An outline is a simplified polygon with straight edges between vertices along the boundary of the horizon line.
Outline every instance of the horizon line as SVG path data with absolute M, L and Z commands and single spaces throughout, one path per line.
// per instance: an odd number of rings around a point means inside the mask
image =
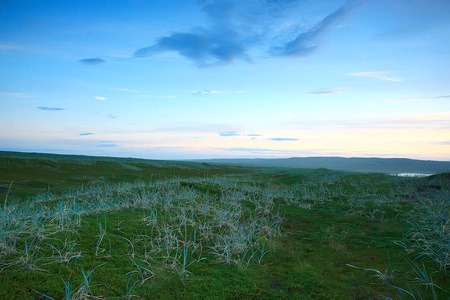
M 41 152 L 30 150 L 25 150 L 21 151 L 17 150 L 4 150 L 0 148 L 0 152 L 7 152 L 29 154 L 45 154 L 49 155 L 70 156 L 99 157 L 97 158 L 114 158 L 135 159 L 146 160 L 169 161 L 178 161 L 182 162 L 195 161 L 201 161 L 224 160 L 244 160 L 242 159 L 251 160 L 259 159 L 266 160 L 284 159 L 301 158 L 329 158 L 360 159 L 403 159 L 423 161 L 450 162 L 450 157 L 448 160 L 440 159 L 424 159 L 405 157 L 397 157 L 363 156 L 332 156 L 334 155 L 326 156 L 297 156 L 275 157 L 226 157 L 204 158 L 187 158 L 169 159 L 147 158 L 131 156 L 115 156 L 105 155 L 83 154 L 65 153 L 45 152 Z

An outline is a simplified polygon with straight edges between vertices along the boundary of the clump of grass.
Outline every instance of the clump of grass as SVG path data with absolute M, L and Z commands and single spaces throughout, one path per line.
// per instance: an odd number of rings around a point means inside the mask
M 450 204 L 448 200 L 450 197 L 450 190 L 445 190 L 425 198 L 420 196 L 419 201 L 414 205 L 414 212 L 410 217 L 409 222 L 412 226 L 411 230 L 405 235 L 403 240 L 399 243 L 410 253 L 415 253 L 418 258 L 427 259 L 432 261 L 436 265 L 438 269 L 448 273 L 450 270 Z
M 98 268 L 104 265 L 105 263 L 94 268 L 88 272 L 85 272 L 82 268 L 81 271 L 83 277 L 83 281 L 78 287 L 76 290 L 72 291 L 70 281 L 70 276 L 67 282 L 62 278 L 61 279 L 64 285 L 65 289 L 64 293 L 65 297 L 66 300 L 71 300 L 86 299 L 90 297 L 90 278 L 93 272 Z M 55 300 L 54 299 L 54 298 L 50 296 L 41 293 L 35 290 L 34 291 L 34 292 L 46 298 Z
M 420 267 L 417 263 L 409 259 L 406 260 L 411 269 L 413 278 L 408 279 L 406 278 L 407 272 L 405 271 L 401 272 L 393 269 L 389 259 L 389 267 L 384 273 L 376 269 L 357 267 L 350 264 L 346 264 L 347 266 L 358 269 L 375 273 L 375 274 L 370 277 L 374 277 L 384 284 L 392 288 L 408 295 L 413 299 L 425 299 L 424 297 L 432 299 L 437 299 L 435 288 L 443 289 L 434 283 L 425 266 Z M 401 287 L 393 282 L 402 272 L 406 287 Z M 418 289 L 417 284 L 426 288 L 426 295 Z M 392 298 L 385 296 L 381 296 L 386 299 L 392 299 Z

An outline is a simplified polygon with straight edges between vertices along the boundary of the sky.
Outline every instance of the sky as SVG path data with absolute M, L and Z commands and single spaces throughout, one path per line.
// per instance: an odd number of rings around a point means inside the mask
M 267 158 L 323 156 L 363 157 L 400 157 L 431 160 L 450 160 L 450 5 L 448 0 L 180 0 L 98 0 L 94 1 L 0 0 L 0 150 L 163 159 Z

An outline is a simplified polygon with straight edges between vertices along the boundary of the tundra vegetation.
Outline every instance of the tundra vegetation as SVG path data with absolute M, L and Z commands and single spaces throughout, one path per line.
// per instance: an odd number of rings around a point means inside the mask
M 5 154 L 0 157 L 0 299 L 73 299 L 226 298 L 365 299 L 448 299 L 450 295 L 450 173 L 445 173 L 423 178 L 405 178 L 380 174 L 367 174 L 315 169 L 249 168 L 195 163 L 92 158 L 67 156 L 17 157 Z

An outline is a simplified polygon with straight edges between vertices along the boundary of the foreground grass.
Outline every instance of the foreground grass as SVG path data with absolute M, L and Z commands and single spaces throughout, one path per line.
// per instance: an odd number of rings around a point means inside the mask
M 195 168 L 182 177 L 118 183 L 114 181 L 87 185 L 60 193 L 43 193 L 27 199 L 9 197 L 0 208 L 0 299 L 14 299 L 155 298 L 213 298 L 380 299 L 448 299 L 450 294 L 445 288 L 449 285 L 449 178 L 444 175 L 428 179 L 405 179 L 377 174 L 353 174 L 324 170 L 274 171 L 252 173 L 247 170 L 234 170 L 231 175 L 224 175 L 228 169 L 216 169 L 217 174 L 198 177 Z

